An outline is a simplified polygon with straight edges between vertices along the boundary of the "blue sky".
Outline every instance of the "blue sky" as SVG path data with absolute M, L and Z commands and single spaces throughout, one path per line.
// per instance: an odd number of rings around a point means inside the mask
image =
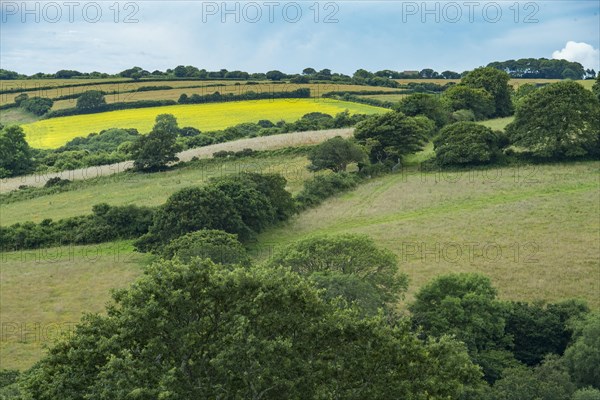
M 2 68 L 29 74 L 69 69 L 115 73 L 135 65 L 150 70 L 172 68 L 180 64 L 213 70 L 224 68 L 254 72 L 278 69 L 288 73 L 300 72 L 304 67 L 325 68 L 350 74 L 360 67 L 373 71 L 381 69 L 416 70 L 429 67 L 439 71 L 448 69 L 460 72 L 495 61 L 528 57 L 559 57 L 581 62 L 598 71 L 600 54 L 600 0 L 574 1 L 458 1 L 454 2 L 390 1 L 279 1 L 229 2 L 223 7 L 223 2 L 179 1 L 140 1 L 126 2 L 102 1 L 76 1 L 69 7 L 66 2 L 28 2 L 24 8 L 22 1 L 1 1 L 0 64 Z

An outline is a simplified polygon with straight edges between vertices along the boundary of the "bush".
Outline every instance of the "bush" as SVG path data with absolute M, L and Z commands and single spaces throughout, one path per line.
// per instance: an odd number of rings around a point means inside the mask
M 63 186 L 68 184 L 72 182 L 71 181 L 67 179 L 63 179 L 59 177 L 52 177 L 47 180 L 44 186 L 46 188 L 57 186 Z
M 439 134 L 434 140 L 434 148 L 436 155 L 436 160 L 439 165 L 465 165 L 484 164 L 492 162 L 497 159 L 500 153 L 499 148 L 499 139 L 495 133 L 489 128 L 473 122 L 460 122 L 443 127 Z
M 245 265 L 250 265 L 250 259 L 244 248 L 238 240 L 236 235 L 218 230 L 200 230 L 186 234 L 175 239 L 168 243 L 160 253 L 161 257 L 167 259 L 171 259 L 177 257 L 183 262 L 188 262 L 194 257 L 207 258 L 216 263 L 226 265 L 238 264 Z
M 305 182 L 303 190 L 297 195 L 296 199 L 299 209 L 303 209 L 315 206 L 321 203 L 326 199 L 336 194 L 355 188 L 360 180 L 358 175 L 342 172 L 335 174 L 329 174 L 316 176 L 311 180 Z
M 20 103 L 22 108 L 36 115 L 40 116 L 45 114 L 51 109 L 53 105 L 53 101 L 49 98 L 35 97 L 31 97 L 31 98 L 24 100 Z

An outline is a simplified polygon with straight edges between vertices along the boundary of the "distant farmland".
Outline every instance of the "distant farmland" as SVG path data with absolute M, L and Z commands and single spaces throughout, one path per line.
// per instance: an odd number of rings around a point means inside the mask
M 114 127 L 123 128 L 135 128 L 144 133 L 152 129 L 156 115 L 167 113 L 173 114 L 178 120 L 180 126 L 193 126 L 203 131 L 218 130 L 245 122 L 257 122 L 263 118 L 276 122 L 282 120 L 290 122 L 298 119 L 307 113 L 320 112 L 332 115 L 348 110 L 351 114 L 358 113 L 372 114 L 388 111 L 385 109 L 362 104 L 326 99 L 317 100 L 305 99 L 281 99 L 277 100 L 266 100 L 157 107 L 134 109 L 47 119 L 23 125 L 28 141 L 33 148 L 56 148 L 74 138 Z

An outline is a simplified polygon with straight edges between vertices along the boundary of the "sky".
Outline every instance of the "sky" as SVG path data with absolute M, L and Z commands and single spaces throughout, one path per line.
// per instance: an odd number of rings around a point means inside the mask
M 245 1 L 241 2 L 203 1 L 45 1 L 29 2 L 0 0 L 0 68 L 27 74 L 72 69 L 84 72 L 96 71 L 114 73 L 137 65 L 150 71 L 172 68 L 178 65 L 191 65 L 209 70 L 227 69 L 260 72 L 276 69 L 288 73 L 298 73 L 307 67 L 351 74 L 359 68 L 375 71 L 385 69 L 402 71 L 429 68 L 462 72 L 496 61 L 523 58 L 561 58 L 582 63 L 586 67 L 600 71 L 600 0 L 542 1 L 444 1 L 434 2 L 412 1 Z

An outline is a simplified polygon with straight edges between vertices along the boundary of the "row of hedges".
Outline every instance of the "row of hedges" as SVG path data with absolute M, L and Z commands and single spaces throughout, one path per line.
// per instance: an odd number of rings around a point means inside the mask
M 2 243 L 1 251 L 10 251 L 73 244 L 89 244 L 105 242 L 120 239 L 129 239 L 138 237 L 147 232 L 152 222 L 153 210 L 146 207 L 138 207 L 133 205 L 123 206 L 110 206 L 106 204 L 99 204 L 94 206 L 92 215 L 72 217 L 55 221 L 47 218 L 38 224 L 32 222 L 18 223 L 8 227 L 0 227 L 0 243 Z
M 251 91 L 237 95 L 230 93 L 224 95 L 217 92 L 207 95 L 194 94 L 190 96 L 183 94 L 179 97 L 178 104 L 196 104 L 222 102 L 235 101 L 240 101 L 266 99 L 300 98 L 310 98 L 310 89 L 306 88 L 301 88 L 292 91 L 282 92 L 261 92 L 259 93 Z
M 387 108 L 391 109 L 395 106 L 396 102 L 384 101 L 379 100 L 345 93 L 343 94 L 338 94 L 334 95 L 332 94 L 328 96 L 324 93 L 323 97 L 327 97 L 339 100 L 365 104 L 373 106 Z
M 46 114 L 46 118 L 51 118 L 69 116 L 75 115 L 96 113 L 126 109 L 143 108 L 176 105 L 177 102 L 170 100 L 139 100 L 141 101 L 129 102 L 119 102 L 101 105 L 94 109 L 83 109 L 73 108 L 51 111 Z

